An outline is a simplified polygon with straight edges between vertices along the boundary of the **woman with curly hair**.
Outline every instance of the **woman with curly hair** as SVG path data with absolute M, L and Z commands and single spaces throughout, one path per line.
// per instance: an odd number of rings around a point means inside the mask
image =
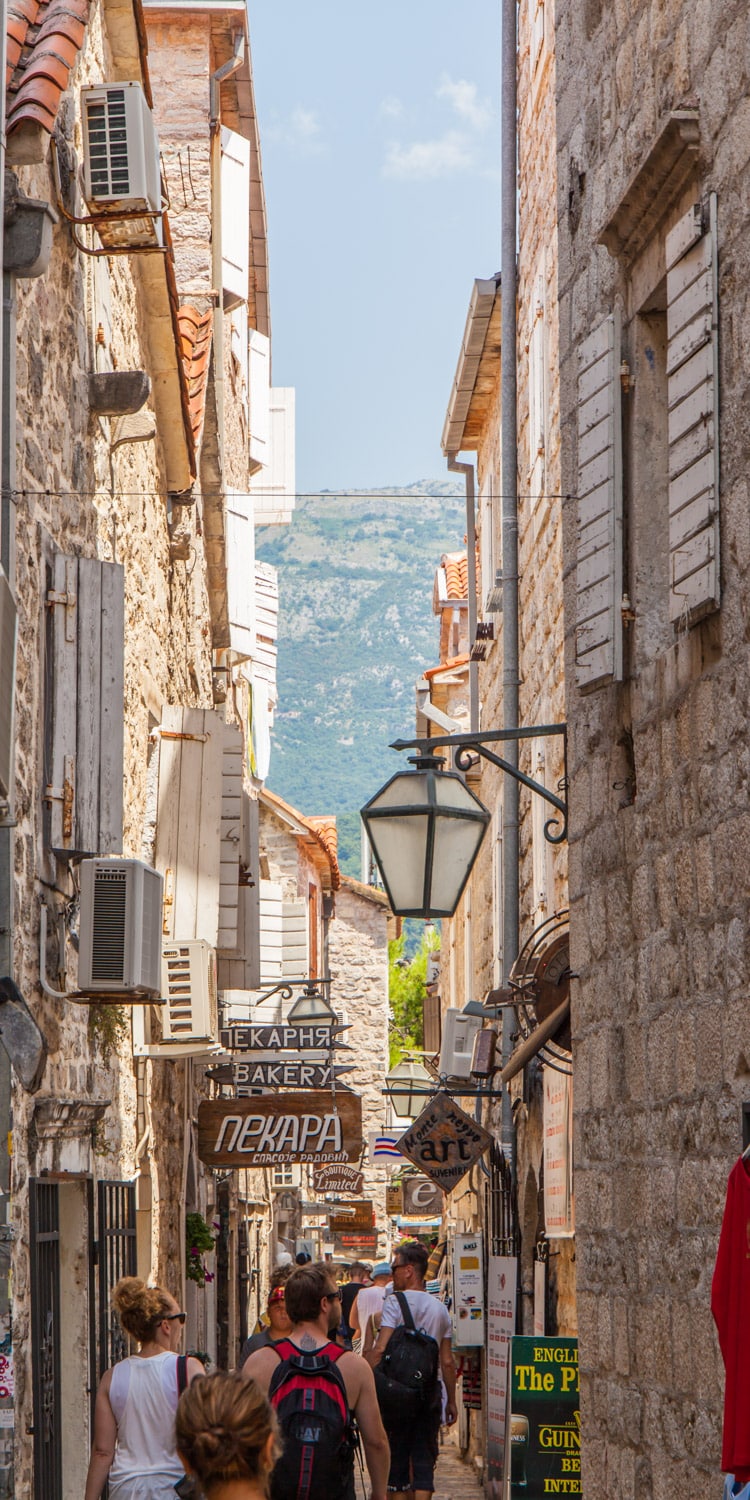
M 149 1287 L 137 1277 L 122 1278 L 113 1289 L 112 1300 L 123 1330 L 140 1345 L 137 1353 L 104 1372 L 96 1396 L 93 1445 L 85 1489 L 85 1500 L 99 1500 L 108 1481 L 110 1500 L 175 1500 L 175 1484 L 184 1476 L 175 1441 L 175 1414 L 179 1397 L 178 1349 L 186 1316 L 170 1293 L 159 1287 Z M 190 1358 L 183 1362 L 182 1377 L 187 1384 L 204 1371 L 198 1359 Z
M 269 1475 L 279 1453 L 275 1416 L 269 1403 L 255 1382 L 245 1379 L 238 1373 L 217 1372 L 199 1381 L 183 1393 L 178 1404 L 176 1423 L 177 1448 L 187 1473 L 193 1476 L 207 1500 L 267 1500 Z

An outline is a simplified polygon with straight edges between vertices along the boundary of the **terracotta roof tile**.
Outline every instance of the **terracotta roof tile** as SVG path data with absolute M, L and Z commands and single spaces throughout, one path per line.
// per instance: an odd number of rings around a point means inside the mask
M 212 310 L 201 313 L 192 305 L 186 304 L 179 308 L 178 321 L 181 352 L 187 383 L 190 420 L 195 446 L 199 445 L 204 421 L 207 383 L 212 341 Z
M 447 598 L 452 599 L 465 600 L 468 596 L 468 570 L 467 557 L 465 552 L 449 554 L 444 554 L 441 560 L 445 572 L 447 588 Z
M 68 85 L 71 71 L 82 47 L 89 13 L 89 0 L 10 0 L 6 27 L 8 52 L 6 120 L 8 135 L 30 120 L 40 124 L 50 135 L 53 131 L 62 94 Z
M 342 878 L 337 858 L 337 834 L 335 818 L 330 816 L 314 817 L 306 817 L 275 793 L 271 792 L 268 787 L 264 787 L 261 793 L 261 800 L 268 804 L 277 806 L 280 810 L 289 814 L 310 833 L 315 845 L 325 855 L 331 878 L 331 889 L 336 890 L 340 888 Z

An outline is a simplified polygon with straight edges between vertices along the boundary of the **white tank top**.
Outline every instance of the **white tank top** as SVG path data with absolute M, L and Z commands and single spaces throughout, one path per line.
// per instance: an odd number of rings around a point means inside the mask
M 175 1414 L 178 1400 L 177 1377 L 177 1356 L 168 1350 L 161 1354 L 149 1357 L 132 1356 L 113 1367 L 109 1397 L 118 1430 L 115 1455 L 109 1478 L 111 1496 L 123 1500 L 140 1500 L 140 1496 L 157 1497 L 173 1495 L 175 1481 L 183 1476 L 184 1471 L 176 1452 L 175 1439 Z

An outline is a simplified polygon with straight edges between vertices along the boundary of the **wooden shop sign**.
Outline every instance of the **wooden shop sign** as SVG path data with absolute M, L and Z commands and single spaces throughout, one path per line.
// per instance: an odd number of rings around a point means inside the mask
M 336 1240 L 341 1247 L 342 1251 L 349 1252 L 355 1255 L 361 1255 L 366 1254 L 375 1256 L 378 1250 L 378 1231 L 374 1229 L 368 1232 L 362 1231 L 354 1233 L 342 1233 L 335 1236 Z
M 295 1026 L 280 1024 L 232 1024 L 221 1029 L 221 1043 L 227 1050 L 244 1052 L 253 1051 L 264 1052 L 288 1051 L 292 1052 L 309 1051 L 330 1051 L 332 1047 L 343 1045 L 336 1042 L 334 1037 L 345 1028 L 328 1024 L 308 1023 Z
M 351 1066 L 337 1067 L 327 1063 L 306 1061 L 302 1056 L 298 1058 L 282 1056 L 272 1060 L 255 1058 L 251 1061 L 223 1064 L 209 1071 L 213 1080 L 223 1085 L 235 1088 L 238 1097 L 246 1097 L 250 1091 L 261 1087 L 329 1089 L 333 1080 L 352 1070 Z
M 355 1235 L 363 1231 L 370 1232 L 373 1226 L 373 1204 L 371 1200 L 360 1200 L 355 1203 L 336 1205 L 335 1210 L 329 1214 L 329 1225 L 330 1231 L 334 1236 L 347 1235 Z M 345 1207 L 349 1211 L 346 1213 L 341 1212 Z
M 385 1211 L 388 1216 L 393 1216 L 400 1215 L 403 1211 L 403 1201 L 401 1184 L 386 1186 L 385 1199 Z
M 491 1134 L 456 1105 L 448 1093 L 442 1092 L 434 1097 L 397 1143 L 397 1149 L 410 1160 L 447 1194 L 492 1144 Z
M 342 1163 L 315 1167 L 313 1171 L 313 1187 L 315 1192 L 323 1193 L 327 1192 L 348 1193 L 353 1195 L 362 1194 L 364 1183 L 364 1176 L 362 1172 L 347 1164 Z
M 403 1179 L 403 1215 L 415 1218 L 430 1218 L 442 1215 L 443 1209 L 443 1199 L 439 1185 L 426 1176 L 410 1176 Z
M 291 1092 L 280 1095 L 256 1096 L 250 1099 L 206 1100 L 200 1104 L 198 1114 L 198 1155 L 206 1165 L 250 1168 L 295 1163 L 333 1163 L 359 1160 L 362 1144 L 362 1102 L 360 1096 L 342 1089 L 334 1096 L 328 1091 Z

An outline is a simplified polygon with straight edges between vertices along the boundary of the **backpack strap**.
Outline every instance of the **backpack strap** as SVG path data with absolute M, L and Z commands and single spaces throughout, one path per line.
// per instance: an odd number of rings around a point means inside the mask
M 406 1296 L 403 1292 L 397 1291 L 393 1294 L 396 1296 L 402 1314 L 404 1325 L 409 1331 L 416 1332 L 413 1316 Z
M 176 1368 L 178 1399 L 186 1389 L 188 1384 L 188 1357 L 180 1354 L 177 1358 L 177 1364 Z

